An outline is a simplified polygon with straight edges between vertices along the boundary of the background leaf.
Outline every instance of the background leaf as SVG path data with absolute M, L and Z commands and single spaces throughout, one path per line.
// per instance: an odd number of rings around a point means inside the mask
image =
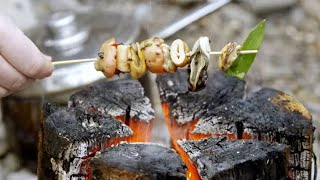
M 227 75 L 234 76 L 242 80 L 244 79 L 254 60 L 256 56 L 256 54 L 240 54 L 231 66 L 227 71 Z M 262 43 L 264 36 L 265 24 L 265 20 L 261 21 L 256 27 L 252 29 L 247 38 L 243 44 L 240 50 L 259 50 L 260 47 Z

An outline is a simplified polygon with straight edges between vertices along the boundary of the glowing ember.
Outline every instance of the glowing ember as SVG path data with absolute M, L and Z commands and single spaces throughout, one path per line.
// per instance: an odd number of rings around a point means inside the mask
M 133 135 L 132 135 L 125 140 L 128 142 L 148 142 L 150 141 L 151 133 L 153 125 L 154 120 L 153 119 L 150 121 L 149 122 L 136 120 L 131 118 L 128 121 L 125 116 L 118 116 L 114 118 L 122 122 L 128 126 L 129 126 L 132 131 L 133 131 Z

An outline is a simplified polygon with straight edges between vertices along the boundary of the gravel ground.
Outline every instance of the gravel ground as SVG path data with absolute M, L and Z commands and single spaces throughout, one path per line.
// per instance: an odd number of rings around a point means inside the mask
M 168 44 L 177 38 L 185 40 L 189 44 L 193 44 L 199 36 L 208 36 L 212 42 L 212 49 L 219 50 L 229 41 L 242 42 L 252 27 L 263 19 L 267 20 L 266 32 L 264 41 L 260 51 L 246 79 L 248 84 L 247 91 L 254 91 L 262 87 L 271 87 L 285 92 L 291 95 L 306 106 L 312 114 L 315 128 L 316 127 L 314 148 L 315 152 L 318 157 L 318 164 L 320 164 L 320 100 L 320 59 L 320 0 L 285 0 L 281 1 L 273 0 L 266 1 L 240 0 L 240 3 L 234 4 L 230 4 L 198 21 L 187 27 L 168 39 Z M 151 1 L 147 0 L 138 0 L 137 2 L 145 2 L 146 5 L 151 8 L 150 16 L 144 20 L 143 26 L 145 31 L 151 33 L 182 16 L 188 11 L 188 8 L 183 8 L 167 4 L 160 0 Z M 9 166 L 7 162 L 12 163 L 14 156 L 9 153 L 4 157 L 2 152 L 0 164 L 0 172 L 5 172 L 14 171 L 18 169 L 15 165 Z M 132 1 L 108 2 L 107 6 L 115 8 L 126 9 L 128 13 L 133 10 Z M 18 172 L 11 174 L 8 179 L 19 179 L 22 177 L 32 179 L 36 178 L 23 169 Z M 0 131 L 0 152 L 5 151 L 1 143 L 5 137 L 4 131 Z M 214 62 L 210 68 L 215 69 Z M 0 122 L 0 128 L 4 129 Z

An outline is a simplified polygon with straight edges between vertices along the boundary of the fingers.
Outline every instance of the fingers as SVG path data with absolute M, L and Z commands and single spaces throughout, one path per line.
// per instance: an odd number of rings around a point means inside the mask
M 34 81 L 33 79 L 27 77 L 18 71 L 13 67 L 0 55 L 0 87 L 5 88 L 7 91 L 12 92 L 21 90 Z
M 50 76 L 53 70 L 53 66 L 51 62 L 51 58 L 43 55 L 35 45 L 29 38 L 25 36 L 23 32 L 16 27 L 7 17 L 0 16 L 0 53 L 7 61 L 14 68 L 26 76 L 30 78 L 41 79 Z

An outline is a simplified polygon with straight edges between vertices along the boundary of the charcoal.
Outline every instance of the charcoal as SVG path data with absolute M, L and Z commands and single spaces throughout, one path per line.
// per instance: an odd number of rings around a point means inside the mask
M 193 163 L 196 167 L 201 179 L 206 180 L 257 180 L 287 179 L 288 175 L 287 165 L 288 163 L 288 151 L 285 145 L 276 143 L 270 143 L 254 140 L 232 140 L 226 141 L 226 137 L 221 137 L 219 138 L 208 138 L 197 141 L 188 141 L 186 140 L 178 141 L 179 146 L 186 152 Z
M 183 70 L 179 70 L 174 74 L 158 75 L 156 80 L 159 89 L 161 101 L 169 104 L 170 109 L 172 117 L 180 124 L 183 124 L 199 118 L 208 111 L 213 109 L 218 106 L 225 103 L 233 101 L 235 99 L 239 99 L 243 98 L 244 94 L 245 82 L 234 77 L 229 77 L 224 73 L 219 71 L 214 73 L 209 74 L 206 87 L 202 91 L 196 92 L 188 92 L 188 76 L 187 71 Z
M 140 179 L 155 180 L 171 180 L 186 179 L 185 172 L 186 174 L 186 167 L 182 161 L 177 153 L 171 149 L 165 147 L 157 144 L 149 143 L 136 143 L 132 144 L 124 143 L 110 148 L 106 151 L 97 156 L 91 160 L 92 170 L 93 179 L 100 180 L 136 180 Z
M 109 114 L 114 117 L 126 117 L 128 121 L 129 118 L 136 120 L 142 121 L 149 122 L 154 119 L 154 111 L 151 106 L 150 100 L 144 96 L 144 90 L 139 81 L 132 79 L 120 79 L 116 81 L 104 81 L 82 90 L 74 94 L 70 98 L 70 106 L 74 107 L 76 106 L 80 106 L 84 108 L 97 110 L 98 111 Z
M 262 140 L 263 141 L 283 143 L 289 146 L 290 152 L 289 166 L 291 177 L 293 179 L 297 178 L 310 179 L 311 171 L 311 165 L 313 134 L 314 129 L 309 112 L 299 103 L 290 96 L 282 92 L 272 89 L 264 88 L 250 96 L 245 100 L 239 100 L 219 106 L 212 111 L 204 115 L 199 121 L 192 133 L 195 134 L 211 134 L 212 136 L 227 135 L 235 135 L 235 138 L 240 139 L 246 138 Z
M 85 109 L 89 111 L 97 111 L 104 114 L 108 114 L 121 121 L 131 128 L 133 135 L 126 141 L 131 142 L 148 142 L 151 137 L 152 125 L 155 118 L 154 111 L 151 106 L 150 100 L 144 96 L 144 91 L 139 81 L 132 79 L 120 79 L 116 81 L 106 81 L 98 83 L 93 86 L 84 89 L 74 94 L 70 98 L 69 107 L 80 107 Z M 145 129 L 142 132 L 141 129 Z
M 48 117 L 44 118 L 40 143 L 39 148 L 40 153 L 39 158 L 40 165 L 39 169 L 39 179 L 58 179 L 63 178 L 70 179 L 73 177 L 84 178 L 89 176 L 86 169 L 82 170 L 82 167 L 86 165 L 86 158 L 93 156 L 99 150 L 101 151 L 110 146 L 114 142 L 129 137 L 132 133 L 131 129 L 127 126 L 109 115 L 96 112 L 88 111 L 79 107 L 73 108 L 56 108 L 52 106 L 53 109 L 49 110 L 51 106 L 46 106 L 46 110 Z

